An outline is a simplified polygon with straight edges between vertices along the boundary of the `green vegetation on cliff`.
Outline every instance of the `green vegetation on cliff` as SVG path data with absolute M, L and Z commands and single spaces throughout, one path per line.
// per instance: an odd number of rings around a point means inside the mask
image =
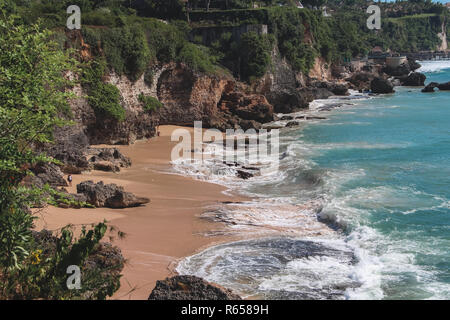
M 102 79 L 105 73 L 106 67 L 105 61 L 101 59 L 96 59 L 85 65 L 83 67 L 81 82 L 88 95 L 87 100 L 97 115 L 100 122 L 103 118 L 110 119 L 114 119 L 118 121 L 123 121 L 125 118 L 125 110 L 120 103 L 120 93 L 116 86 L 108 83 L 104 83 Z
M 158 110 L 158 109 L 163 107 L 163 104 L 153 97 L 144 95 L 142 92 L 137 99 L 142 103 L 144 110 L 149 112 Z
M 224 66 L 241 79 L 247 80 L 257 78 L 271 66 L 266 57 L 272 53 L 273 46 L 278 46 L 279 51 L 290 63 L 295 70 L 307 73 L 312 67 L 316 57 L 322 57 L 330 63 L 337 63 L 366 53 L 376 45 L 399 52 L 406 52 L 436 49 L 441 42 L 437 35 L 449 13 L 443 6 L 426 0 L 400 1 L 393 3 L 378 3 L 382 10 L 382 30 L 369 30 L 366 26 L 368 1 L 357 0 L 301 1 L 308 8 L 298 9 L 295 1 L 287 0 L 248 1 L 244 0 L 212 1 L 150 0 L 107 0 L 103 1 L 83 0 L 33 0 L 18 2 L 10 7 L 18 13 L 26 23 L 31 23 L 40 18 L 51 28 L 63 28 L 67 15 L 64 11 L 69 4 L 79 5 L 82 12 L 83 36 L 96 56 L 106 56 L 108 68 L 119 74 L 124 74 L 134 81 L 156 63 L 181 62 L 200 72 L 216 73 Z M 248 45 L 241 38 L 229 37 L 230 31 L 219 32 L 214 42 L 205 44 L 190 35 L 192 28 L 207 27 L 233 27 L 267 24 L 269 35 L 253 36 L 252 42 L 258 45 L 258 54 L 245 56 L 242 50 Z M 312 10 L 313 6 L 320 6 L 326 2 L 332 17 L 324 17 L 321 10 Z M 252 8 L 253 4 L 257 4 L 259 8 Z M 270 40 L 272 47 L 267 46 Z M 248 60 L 250 65 L 243 62 Z

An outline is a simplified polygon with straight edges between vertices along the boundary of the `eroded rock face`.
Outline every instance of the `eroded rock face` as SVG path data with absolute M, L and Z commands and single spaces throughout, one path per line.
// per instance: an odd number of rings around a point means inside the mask
M 87 202 L 96 207 L 105 207 L 118 209 L 123 208 L 140 206 L 151 201 L 147 198 L 137 197 L 131 193 L 125 192 L 123 188 L 114 184 L 109 184 L 105 185 L 102 181 L 96 184 L 92 181 L 85 181 L 77 185 L 77 194 L 84 194 Z
M 183 276 L 177 276 L 160 281 L 157 282 L 155 287 L 148 298 L 150 300 L 242 300 L 238 295 L 232 293 L 232 291 L 228 290 L 207 282 L 199 277 L 185 275 Z
M 194 121 L 203 121 L 203 127 L 216 128 L 220 130 L 233 129 L 240 127 L 245 130 L 251 128 L 259 129 L 262 123 L 273 121 L 273 107 L 262 94 L 247 94 L 233 79 L 224 76 L 206 75 L 194 72 L 182 64 L 178 64 L 166 69 L 159 78 L 157 92 L 159 100 L 165 105 L 158 112 L 161 124 L 172 124 L 193 126 Z
M 389 80 L 377 77 L 371 81 L 371 91 L 376 94 L 386 94 L 396 92 L 393 90 L 394 86 Z

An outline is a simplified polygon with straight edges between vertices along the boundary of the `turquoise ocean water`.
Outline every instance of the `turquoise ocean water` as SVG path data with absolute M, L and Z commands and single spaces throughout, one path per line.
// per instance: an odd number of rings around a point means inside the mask
M 273 210 L 273 202 L 297 205 L 314 198 L 324 206 L 318 216 L 336 229 L 337 236 L 313 236 L 303 237 L 283 234 L 216 246 L 183 261 L 179 267 L 179 272 L 195 274 L 229 287 L 245 296 L 258 295 L 266 298 L 285 299 L 450 299 L 450 92 L 423 93 L 417 88 L 400 87 L 395 94 L 348 101 L 349 105 L 319 113 L 328 119 L 306 124 L 301 129 L 292 129 L 282 133 L 282 161 L 279 174 L 271 178 L 248 182 L 237 187 L 242 192 L 260 197 L 259 204 L 253 203 L 252 220 L 259 216 L 262 221 L 277 221 L 277 226 L 293 224 L 280 210 Z M 450 62 L 423 62 L 422 70 L 427 76 L 427 81 L 450 82 Z M 317 101 L 311 107 L 318 109 L 331 102 Z M 240 216 L 239 210 L 235 208 L 229 219 Z M 270 198 L 271 205 L 260 204 Z

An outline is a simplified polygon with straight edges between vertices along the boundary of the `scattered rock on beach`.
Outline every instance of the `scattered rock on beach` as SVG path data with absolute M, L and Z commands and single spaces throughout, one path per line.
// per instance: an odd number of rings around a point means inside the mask
M 185 275 L 181 275 L 170 278 L 161 281 L 157 281 L 156 285 L 149 297 L 148 300 L 241 300 L 241 297 L 235 294 L 231 291 L 210 283 L 198 277 Z
M 93 181 L 85 181 L 77 185 L 77 194 L 85 194 L 87 202 L 96 207 L 121 208 L 136 207 L 150 202 L 150 199 L 141 197 L 136 197 L 133 193 L 125 192 L 123 188 L 114 184 L 109 184 L 105 185 L 102 181 L 95 184 Z

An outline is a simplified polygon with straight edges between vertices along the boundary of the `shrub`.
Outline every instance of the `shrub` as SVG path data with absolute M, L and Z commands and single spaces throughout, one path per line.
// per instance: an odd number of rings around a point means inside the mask
M 124 109 L 119 102 L 120 100 L 120 93 L 116 86 L 108 83 L 100 83 L 90 89 L 88 99 L 90 105 L 95 111 L 100 118 L 104 116 L 111 118 L 113 118 L 119 122 L 124 120 L 126 114 Z
M 272 45 L 269 36 L 260 36 L 252 31 L 243 35 L 240 42 L 238 50 L 240 54 L 241 68 L 240 66 L 242 79 L 249 80 L 252 78 L 260 78 L 265 74 L 271 62 L 271 54 Z
M 120 92 L 113 84 L 103 83 L 102 78 L 106 68 L 106 64 L 104 60 L 100 59 L 92 61 L 89 65 L 84 66 L 82 74 L 82 84 L 85 89 L 87 89 L 88 95 L 88 101 L 90 105 L 94 110 L 99 118 L 105 117 L 114 119 L 118 121 L 123 121 L 126 115 L 125 110 L 120 103 Z
M 199 71 L 207 73 L 214 73 L 216 70 L 215 64 L 216 60 L 207 47 L 195 45 L 191 43 L 186 43 L 181 50 L 177 59 L 179 62 L 183 62 L 193 69 Z
M 163 104 L 155 98 L 150 96 L 146 96 L 142 93 L 141 93 L 138 98 L 139 100 L 142 104 L 145 111 L 155 111 L 163 107 Z

